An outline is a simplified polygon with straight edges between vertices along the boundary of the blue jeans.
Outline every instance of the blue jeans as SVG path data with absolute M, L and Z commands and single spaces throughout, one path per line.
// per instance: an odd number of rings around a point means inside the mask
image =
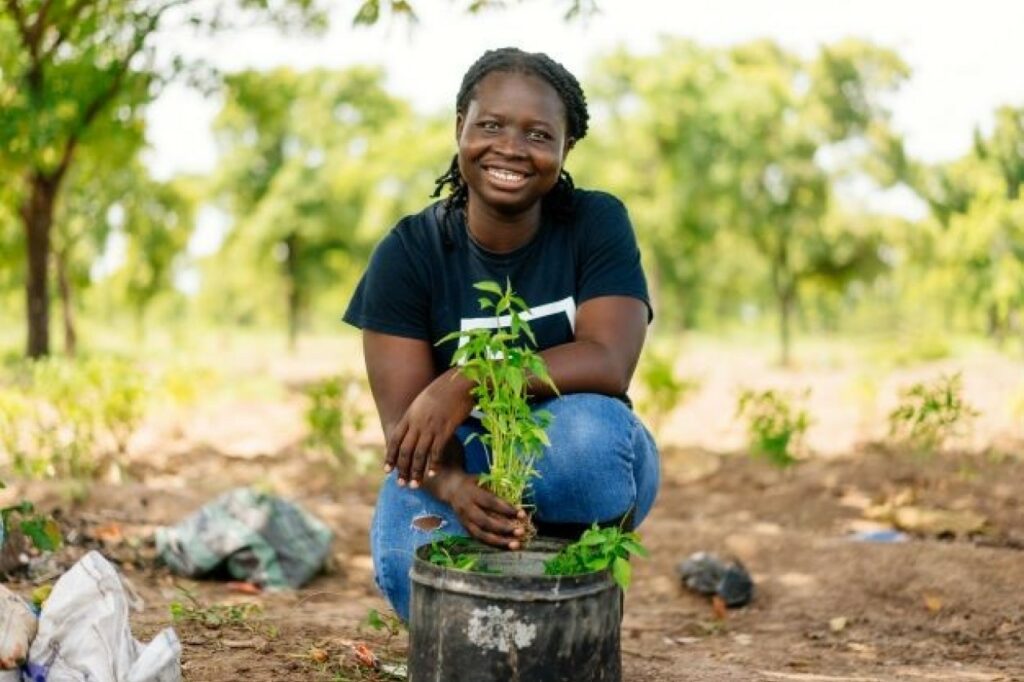
M 658 451 L 650 434 L 624 402 L 598 394 L 569 394 L 539 403 L 536 409 L 546 409 L 554 416 L 548 431 L 551 444 L 535 464 L 540 474 L 532 483 L 530 498 L 535 506 L 534 520 L 540 523 L 588 524 L 618 519 L 631 512 L 634 526 L 638 526 L 653 506 L 659 483 Z M 434 530 L 420 530 L 413 522 L 424 517 L 435 517 L 441 521 L 437 530 L 454 535 L 468 535 L 452 508 L 423 490 L 398 487 L 394 471 L 385 480 L 380 491 L 371 528 L 371 547 L 378 586 L 402 620 L 408 619 L 411 584 L 409 576 L 415 549 L 434 540 Z M 468 473 L 481 473 L 487 470 L 486 452 L 476 438 L 465 447 L 465 467 Z M 482 431 L 478 421 L 471 418 L 456 431 L 463 443 L 472 433 Z

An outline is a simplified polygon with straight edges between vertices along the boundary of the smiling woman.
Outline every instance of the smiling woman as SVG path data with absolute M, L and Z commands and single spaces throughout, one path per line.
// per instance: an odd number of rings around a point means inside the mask
M 380 242 L 343 318 L 362 329 L 367 372 L 387 442 L 385 469 L 389 472 L 380 494 L 370 535 L 378 585 L 402 618 L 408 615 L 409 571 L 416 547 L 431 542 L 433 530 L 472 537 L 506 549 L 520 549 L 523 512 L 479 486 L 479 475 L 489 470 L 488 455 L 474 435 L 482 430 L 473 414 L 472 384 L 451 363 L 457 341 L 436 343 L 451 332 L 507 324 L 499 318 L 481 318 L 474 283 L 485 280 L 508 283 L 528 305 L 525 313 L 558 394 L 538 380 L 530 383 L 533 407 L 551 412 L 550 443 L 537 463 L 539 477 L 527 495 L 538 530 L 546 535 L 576 536 L 593 523 L 637 525 L 654 503 L 659 477 L 658 455 L 652 438 L 634 414 L 626 394 L 652 315 L 635 235 L 623 204 L 610 194 L 577 189 L 563 166 L 571 149 L 587 134 L 587 101 L 575 77 L 547 55 L 508 48 L 486 52 L 466 73 L 456 100 L 455 133 L 458 149 L 434 196 L 448 188 L 447 197 L 405 218 Z

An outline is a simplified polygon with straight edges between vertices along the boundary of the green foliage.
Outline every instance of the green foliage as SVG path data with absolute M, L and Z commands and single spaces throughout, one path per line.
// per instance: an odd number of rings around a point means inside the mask
M 623 589 L 627 589 L 631 581 L 631 567 L 629 563 L 630 556 L 648 557 L 650 553 L 642 546 L 640 536 L 635 532 L 627 532 L 617 527 L 599 528 L 596 523 L 584 532 L 579 540 L 567 546 L 554 557 L 545 562 L 545 575 L 574 575 L 610 569 L 614 581 Z
M 900 443 L 905 443 L 920 453 L 929 453 L 941 449 L 952 439 L 961 435 L 968 425 L 979 413 L 963 399 L 961 373 L 944 375 L 930 382 L 918 382 L 901 391 L 899 404 L 889 413 L 890 437 Z
M 752 454 L 763 457 L 776 467 L 785 468 L 797 462 L 794 453 L 799 441 L 805 433 L 810 424 L 810 417 L 805 410 L 794 405 L 791 397 L 773 389 L 761 391 L 744 389 L 738 399 L 736 416 L 746 418 L 749 444 Z
M 17 527 L 32 543 L 36 548 L 42 551 L 52 551 L 60 547 L 62 543 L 62 536 L 59 526 L 53 518 L 36 512 L 34 505 L 30 501 L 23 500 L 17 504 L 0 509 L 0 519 L 2 519 L 3 532 L 0 536 L 0 545 L 4 538 L 10 535 L 13 525 L 17 520 Z M 4 487 L 4 483 L 0 482 L 0 488 Z
M 727 48 L 706 47 L 684 39 L 665 39 L 655 55 L 635 56 L 619 51 L 604 58 L 588 94 L 610 110 L 609 127 L 616 132 L 602 140 L 603 130 L 595 130 L 594 144 L 582 145 L 573 163 L 583 162 L 596 181 L 625 197 L 637 225 L 653 280 L 663 303 L 658 313 L 692 325 L 704 309 L 717 316 L 734 313 L 742 302 L 774 306 L 778 312 L 783 359 L 788 357 L 792 319 L 806 290 L 847 293 L 856 285 L 871 281 L 884 269 L 878 255 L 879 236 L 872 221 L 836 212 L 831 182 L 891 148 L 894 135 L 889 128 L 885 100 L 909 73 L 895 53 L 854 39 L 824 46 L 809 59 L 762 40 Z
M 178 591 L 182 594 L 182 599 L 172 600 L 169 605 L 169 611 L 173 621 L 177 623 L 196 623 L 210 629 L 217 629 L 230 626 L 237 627 L 251 627 L 253 619 L 263 614 L 263 609 L 259 604 L 253 603 L 223 604 L 203 604 L 199 599 L 196 594 L 181 586 L 177 586 Z
M 430 553 L 428 559 L 430 563 L 441 567 L 458 570 L 471 571 L 478 568 L 480 561 L 480 554 L 466 550 L 474 545 L 473 541 L 470 537 L 451 535 L 439 532 L 430 545 Z
M 359 406 L 359 398 L 361 394 L 361 383 L 357 378 L 342 376 L 334 376 L 319 381 L 306 388 L 304 392 L 310 401 L 305 414 L 306 422 L 310 431 L 305 442 L 311 447 L 324 449 L 332 455 L 338 464 L 346 468 L 353 463 L 353 452 L 351 442 L 364 425 L 366 415 Z
M 394 613 L 381 613 L 376 609 L 370 608 L 363 623 L 368 627 L 376 631 L 386 633 L 390 639 L 398 635 L 406 627 L 401 619 Z
M 533 411 L 529 402 L 529 381 L 534 378 L 557 390 L 540 355 L 523 344 L 524 339 L 536 346 L 536 341 L 528 323 L 522 316 L 529 306 L 513 292 L 510 282 L 503 289 L 494 281 L 475 283 L 474 288 L 488 295 L 479 298 L 480 309 L 493 312 L 496 328 L 480 328 L 454 332 L 441 339 L 438 344 L 458 340 L 461 344 L 455 352 L 452 361 L 462 374 L 473 382 L 472 395 L 480 412 L 484 433 L 480 438 L 488 453 L 490 471 L 480 477 L 481 484 L 512 505 L 520 505 L 531 478 L 537 474 L 533 464 L 549 441 L 546 431 L 552 416 L 545 411 Z
M 10 374 L 7 387 L 0 385 L 0 445 L 10 458 L 16 472 L 33 477 L 60 477 L 89 478 L 107 458 L 114 464 L 125 454 L 128 441 L 143 416 L 149 391 L 145 375 L 130 362 L 114 358 L 91 358 L 80 360 L 51 358 L 18 365 Z
M 700 381 L 693 378 L 681 378 L 676 375 L 674 367 L 674 357 L 668 354 L 662 354 L 651 351 L 643 357 L 639 370 L 639 377 L 644 390 L 643 397 L 638 403 L 639 412 L 649 421 L 653 432 L 657 435 L 672 411 L 700 389 Z

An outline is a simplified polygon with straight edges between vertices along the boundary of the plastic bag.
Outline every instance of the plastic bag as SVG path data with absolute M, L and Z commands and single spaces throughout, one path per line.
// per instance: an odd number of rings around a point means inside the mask
M 128 591 L 114 567 L 98 552 L 90 551 L 58 580 L 40 615 L 38 632 L 31 646 L 25 679 L 35 682 L 180 682 L 180 644 L 172 627 L 162 630 L 147 646 L 139 642 L 131 635 L 128 614 L 129 605 L 141 610 L 141 602 Z
M 17 674 L 16 668 L 27 658 L 29 647 L 37 631 L 37 618 L 25 601 L 2 585 L 0 585 L 0 670 L 14 670 L 15 674 L 12 678 L 0 673 L 0 682 L 9 679 L 16 682 L 21 679 Z
M 174 527 L 160 528 L 156 534 L 157 549 L 162 560 L 177 574 L 193 578 L 204 577 L 223 568 L 232 579 L 250 582 L 272 589 L 301 587 L 320 571 L 330 551 L 332 532 L 324 523 L 293 503 L 249 488 L 239 488 L 226 493 L 209 503 Z

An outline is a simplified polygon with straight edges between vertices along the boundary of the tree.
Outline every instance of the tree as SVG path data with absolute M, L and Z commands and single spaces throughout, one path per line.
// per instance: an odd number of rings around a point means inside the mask
M 282 68 L 268 73 L 242 72 L 226 78 L 225 105 L 215 124 L 222 160 L 214 192 L 235 221 L 224 248 L 237 270 L 255 274 L 251 279 L 276 280 L 267 274 L 279 273 L 290 347 L 294 346 L 301 324 L 311 305 L 312 292 L 346 279 L 346 269 L 354 270 L 384 228 L 426 198 L 434 176 L 440 173 L 450 142 L 450 125 L 443 139 L 436 124 L 417 122 L 408 105 L 384 92 L 381 73 L 373 69 L 355 68 L 340 72 L 317 70 L 301 73 Z M 247 293 L 239 291 L 232 295 L 237 315 Z
M 976 131 L 974 148 L 958 160 L 931 166 L 913 163 L 906 174 L 907 182 L 929 204 L 934 224 L 930 232 L 934 242 L 932 280 L 952 306 L 959 308 L 972 328 L 983 328 L 1000 343 L 1011 333 L 1024 331 L 1024 198 L 1024 109 L 1005 106 L 996 111 L 992 133 L 986 136 Z
M 67 175 L 82 149 L 120 135 L 140 122 L 145 106 L 159 93 L 159 86 L 182 71 L 184 62 L 176 58 L 170 71 L 159 69 L 154 58 L 153 37 L 169 17 L 202 30 L 216 31 L 227 26 L 232 7 L 222 3 L 209 4 L 188 0 L 3 0 L 0 24 L 0 105 L 5 112 L 0 122 L 0 173 L 16 179 L 15 202 L 25 238 L 26 272 L 27 355 L 35 358 L 49 353 L 49 264 L 51 260 L 55 208 Z M 325 26 L 325 14 L 314 0 L 238 0 L 233 7 L 280 25 L 313 29 Z M 358 24 L 374 24 L 384 15 L 415 17 L 413 6 L 404 0 L 364 0 L 353 20 Z M 590 0 L 568 1 L 567 16 L 590 13 L 595 8 Z M 473 13 L 501 3 L 475 0 L 466 9 Z
M 611 103 L 616 145 L 629 138 L 631 171 L 622 172 L 621 163 L 609 154 L 607 172 L 630 178 L 634 191 L 644 198 L 637 217 L 651 245 L 657 277 L 683 287 L 688 296 L 701 290 L 700 281 L 708 276 L 708 249 L 727 233 L 742 236 L 762 259 L 778 313 L 781 363 L 789 363 L 792 321 L 802 281 L 856 270 L 868 275 L 879 260 L 871 255 L 877 238 L 854 231 L 825 231 L 826 217 L 836 213 L 832 181 L 839 171 L 851 172 L 828 157 L 846 159 L 845 166 L 864 153 L 880 154 L 875 141 L 892 142 L 882 98 L 907 76 L 907 68 L 894 53 L 859 41 L 847 41 L 824 47 L 813 60 L 802 59 L 765 40 L 726 49 L 706 49 L 688 41 L 666 39 L 659 54 L 636 58 L 619 52 L 604 63 L 597 91 L 606 103 L 618 99 L 631 125 L 619 125 Z M 854 223 L 833 220 L 832 226 Z

